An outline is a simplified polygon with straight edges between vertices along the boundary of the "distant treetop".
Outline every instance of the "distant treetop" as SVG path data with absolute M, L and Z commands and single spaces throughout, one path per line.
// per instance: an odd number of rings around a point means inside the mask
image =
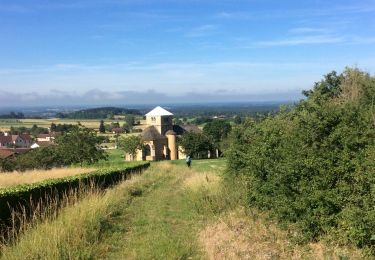
M 56 116 L 60 118 L 77 119 L 100 119 L 111 118 L 115 115 L 141 115 L 141 114 L 138 110 L 134 109 L 121 108 L 115 107 L 102 107 L 98 108 L 86 109 L 73 112 L 63 113 L 58 113 Z

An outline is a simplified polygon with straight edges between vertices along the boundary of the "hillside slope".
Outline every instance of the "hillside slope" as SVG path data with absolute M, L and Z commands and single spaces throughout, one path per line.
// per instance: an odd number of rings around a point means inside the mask
M 279 259 L 302 258 L 317 259 L 347 257 L 359 258 L 360 254 L 356 251 L 332 246 L 328 247 L 322 244 L 298 245 L 292 232 L 282 231 L 267 217 L 254 211 L 244 210 L 244 189 L 240 183 L 222 184 L 221 173 L 224 168 L 225 160 L 203 160 L 193 162 L 193 169 L 189 170 L 180 162 L 166 162 L 156 163 L 141 176 L 136 176 L 111 189 L 104 193 L 92 192 L 79 202 L 73 203 L 64 209 L 57 218 L 45 221 L 28 230 L 15 244 L 2 247 L 2 259 L 74 259 L 78 258 L 85 259 Z

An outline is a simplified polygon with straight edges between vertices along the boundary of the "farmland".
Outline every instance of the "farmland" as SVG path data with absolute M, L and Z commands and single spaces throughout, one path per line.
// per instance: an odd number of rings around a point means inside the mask
M 51 123 L 60 124 L 71 124 L 75 125 L 79 123 L 88 128 L 94 129 L 98 129 L 100 121 L 99 119 L 91 119 L 77 120 L 69 119 L 51 118 L 48 118 L 44 119 L 0 119 L 0 131 L 8 131 L 12 126 L 15 127 L 25 127 L 30 128 L 34 125 L 41 127 L 47 128 L 51 126 Z M 112 122 L 116 122 L 119 120 L 113 119 L 105 119 L 104 122 L 109 124 Z

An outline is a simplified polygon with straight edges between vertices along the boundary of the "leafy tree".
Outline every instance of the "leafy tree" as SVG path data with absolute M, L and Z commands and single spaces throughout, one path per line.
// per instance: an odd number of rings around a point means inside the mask
M 133 135 L 131 136 L 120 138 L 118 143 L 119 148 L 123 150 L 126 154 L 130 154 L 131 156 L 134 161 L 137 151 L 138 150 L 142 148 L 142 144 L 141 139 L 139 136 L 135 136 Z
M 99 129 L 100 134 L 101 133 L 105 133 L 105 129 L 104 122 L 102 119 L 100 122 Z
M 179 142 L 184 149 L 185 154 L 190 155 L 195 158 L 199 158 L 198 159 L 207 157 L 207 156 L 208 151 L 211 151 L 213 146 L 209 138 L 205 135 L 201 133 L 189 132 L 185 132 Z
M 241 116 L 238 116 L 238 115 L 234 117 L 234 123 L 238 125 L 238 124 L 242 124 L 243 122 L 243 118 L 242 120 Z
M 102 159 L 106 159 L 106 155 L 103 150 L 98 148 L 102 142 L 104 138 L 97 136 L 96 132 L 90 129 L 81 127 L 74 127 L 71 131 L 64 134 L 60 136 L 56 139 L 57 147 L 57 151 L 59 155 L 62 159 L 65 165 L 69 165 L 73 163 L 78 163 L 81 165 L 84 163 L 91 164 L 96 162 Z
M 135 123 L 135 119 L 134 115 L 126 115 L 125 118 L 125 122 L 129 130 L 131 130 L 133 127 Z
M 51 123 L 50 130 L 52 132 L 56 132 L 57 130 L 56 124 L 55 123 Z
M 229 122 L 228 122 L 224 120 L 213 120 L 212 122 L 208 122 L 204 127 L 203 130 L 204 134 L 208 136 L 211 139 L 215 149 L 221 150 L 221 142 L 227 137 L 230 132 L 232 128 Z

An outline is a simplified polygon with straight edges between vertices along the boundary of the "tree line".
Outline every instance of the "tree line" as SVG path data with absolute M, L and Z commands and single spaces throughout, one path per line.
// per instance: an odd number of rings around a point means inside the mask
M 72 112 L 64 113 L 58 113 L 57 112 L 56 117 L 62 118 L 75 119 L 106 119 L 106 118 L 110 119 L 114 118 L 115 115 L 140 115 L 139 111 L 135 109 L 120 108 L 114 107 L 101 107 L 99 108 L 86 109 Z

